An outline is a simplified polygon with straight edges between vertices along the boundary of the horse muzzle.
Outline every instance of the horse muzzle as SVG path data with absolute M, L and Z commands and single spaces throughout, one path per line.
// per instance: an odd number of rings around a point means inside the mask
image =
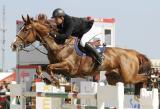
M 15 51 L 20 50 L 24 48 L 24 44 L 18 44 L 12 43 L 11 46 L 12 51 Z

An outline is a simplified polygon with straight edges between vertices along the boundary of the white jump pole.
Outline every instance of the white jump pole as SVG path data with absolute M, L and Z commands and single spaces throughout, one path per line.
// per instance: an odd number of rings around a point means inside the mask
M 26 107 L 26 99 L 23 95 L 23 92 L 26 91 L 26 86 L 25 85 L 27 84 L 11 84 L 9 85 L 10 91 L 10 99 L 11 97 L 10 109 L 25 109 Z M 17 101 L 18 98 L 20 104 L 17 104 L 16 100 Z
M 113 104 L 116 109 L 124 109 L 124 84 L 119 82 L 119 83 L 116 84 L 116 86 L 109 86 L 111 85 L 105 86 L 98 86 L 97 95 L 97 109 L 104 109 L 105 107 L 105 105 L 106 101 Z
M 146 88 L 142 88 L 141 90 L 140 97 L 140 108 L 143 109 L 159 109 L 159 98 L 158 89 L 154 88 L 153 87 L 152 91 L 147 91 L 147 89 Z

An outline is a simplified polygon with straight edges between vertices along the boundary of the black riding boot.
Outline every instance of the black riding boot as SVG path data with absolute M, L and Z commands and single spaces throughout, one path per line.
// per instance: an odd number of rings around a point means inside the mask
M 94 48 L 88 43 L 86 43 L 85 46 L 86 52 L 90 54 L 90 55 L 95 57 L 97 62 L 99 63 L 97 64 L 101 64 L 102 63 L 102 59 L 100 55 L 95 48 Z

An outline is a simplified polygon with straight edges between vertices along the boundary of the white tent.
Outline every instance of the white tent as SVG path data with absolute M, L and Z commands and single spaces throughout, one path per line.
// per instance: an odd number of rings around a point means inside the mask
M 15 79 L 15 72 L 0 72 L 0 82 L 4 81 L 8 82 L 16 80 Z

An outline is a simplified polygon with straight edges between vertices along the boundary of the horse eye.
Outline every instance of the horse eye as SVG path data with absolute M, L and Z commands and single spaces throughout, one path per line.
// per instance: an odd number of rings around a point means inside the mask
M 24 28 L 24 31 L 28 31 L 30 28 L 31 27 L 28 27 Z
M 26 30 L 29 30 L 30 28 L 31 27 L 27 27 Z

